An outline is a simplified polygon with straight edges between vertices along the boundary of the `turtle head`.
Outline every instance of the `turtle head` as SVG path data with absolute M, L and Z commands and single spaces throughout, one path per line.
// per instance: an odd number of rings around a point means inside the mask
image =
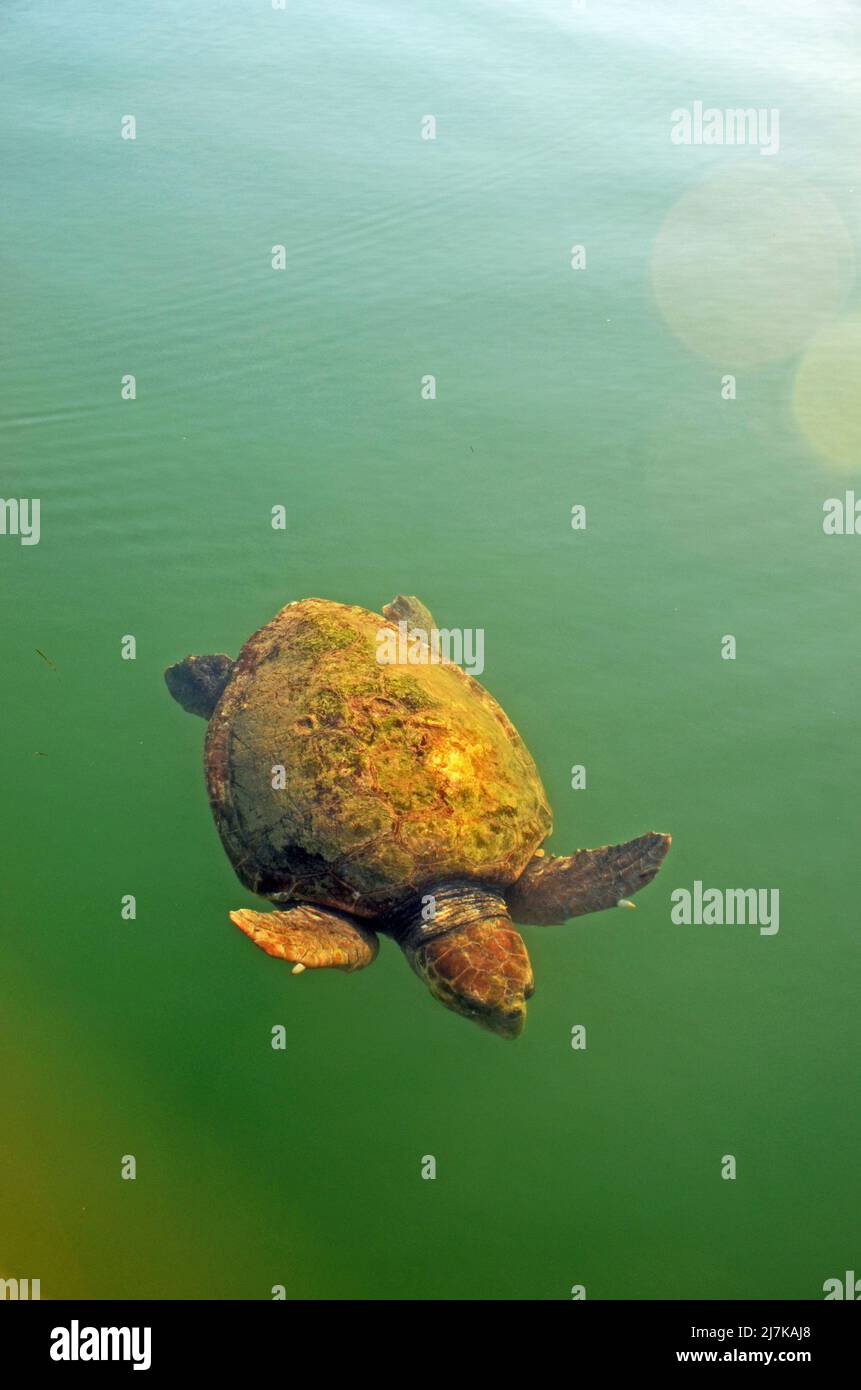
M 526 1017 L 526 1001 L 534 989 L 532 970 L 524 942 L 512 924 L 502 897 L 466 889 L 458 901 L 444 900 L 440 911 L 439 895 L 432 895 L 436 901 L 436 918 L 413 926 L 400 940 L 413 970 L 423 979 L 433 996 L 448 1008 L 504 1038 L 513 1039 L 522 1033 Z M 466 918 L 462 923 L 446 927 L 445 921 L 452 916 Z
M 164 675 L 169 692 L 187 712 L 199 715 L 208 720 L 211 716 L 228 682 L 234 663 L 225 653 L 216 655 L 189 656 L 167 668 Z

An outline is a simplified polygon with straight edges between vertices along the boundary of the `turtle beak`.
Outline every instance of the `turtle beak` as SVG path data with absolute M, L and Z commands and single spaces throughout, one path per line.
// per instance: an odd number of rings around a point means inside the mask
M 422 943 L 411 956 L 411 964 L 437 999 L 448 1008 L 503 1038 L 514 1039 L 522 1033 L 526 1017 L 526 999 L 533 993 L 534 981 L 526 947 L 518 932 L 504 918 L 472 923 Z
M 473 1018 L 481 1026 L 501 1037 L 512 1040 L 518 1037 L 523 1031 L 525 1025 L 527 1012 L 525 998 L 521 998 L 512 1002 L 511 1006 L 504 1010 L 499 1009 L 485 1013 L 477 1012 L 465 1015 Z

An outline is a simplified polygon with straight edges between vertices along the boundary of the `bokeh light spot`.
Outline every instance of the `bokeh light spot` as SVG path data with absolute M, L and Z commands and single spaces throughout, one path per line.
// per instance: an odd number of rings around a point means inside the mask
M 765 363 L 795 354 L 841 307 L 855 275 L 852 240 L 836 208 L 820 189 L 769 164 L 761 158 L 726 169 L 687 192 L 670 211 L 656 238 L 652 259 L 653 286 L 660 311 L 671 329 L 693 351 L 731 368 Z

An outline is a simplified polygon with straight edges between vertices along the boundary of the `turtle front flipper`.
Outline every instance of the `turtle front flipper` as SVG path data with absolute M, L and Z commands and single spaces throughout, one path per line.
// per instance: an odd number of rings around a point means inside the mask
M 624 844 L 579 851 L 567 857 L 542 856 L 534 858 L 519 879 L 506 893 L 507 904 L 514 922 L 525 925 L 559 925 L 572 918 L 618 906 L 649 883 L 656 875 L 671 845 L 671 835 L 650 832 Z
M 230 913 L 230 919 L 258 946 L 268 954 L 294 963 L 294 975 L 306 969 L 334 968 L 347 972 L 356 971 L 372 963 L 378 953 L 378 940 L 375 934 L 346 914 L 305 904 L 299 904 L 284 910 L 265 912 L 248 909 L 241 909 Z

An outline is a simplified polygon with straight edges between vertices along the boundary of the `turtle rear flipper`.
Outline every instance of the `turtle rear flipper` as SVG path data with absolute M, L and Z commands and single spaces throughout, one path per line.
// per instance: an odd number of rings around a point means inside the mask
M 671 844 L 671 835 L 650 832 L 624 844 L 578 851 L 566 857 L 543 856 L 534 858 L 519 879 L 506 893 L 506 900 L 514 922 L 525 925 L 559 925 L 574 917 L 615 907 L 645 886 L 655 877 Z
M 229 913 L 230 919 L 258 946 L 268 954 L 294 963 L 294 975 L 305 969 L 332 968 L 350 972 L 360 969 L 372 963 L 378 953 L 378 940 L 375 934 L 345 914 L 304 904 L 299 904 L 285 910 L 266 912 L 242 909 Z

